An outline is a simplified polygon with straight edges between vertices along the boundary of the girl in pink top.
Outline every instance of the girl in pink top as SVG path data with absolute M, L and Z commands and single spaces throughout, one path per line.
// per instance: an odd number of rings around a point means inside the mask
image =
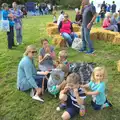
M 58 27 L 58 29 L 60 33 L 60 36 L 61 34 L 66 41 L 67 41 L 69 46 L 71 47 L 72 43 L 74 39 L 74 38 L 78 38 L 78 36 L 74 33 L 73 32 L 72 22 L 67 18 L 69 18 L 68 14 L 64 14 L 64 20 L 60 22 L 60 23 Z

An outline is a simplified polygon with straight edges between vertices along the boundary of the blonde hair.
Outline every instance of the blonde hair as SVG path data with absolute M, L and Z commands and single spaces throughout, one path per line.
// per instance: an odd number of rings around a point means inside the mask
M 65 74 L 69 72 L 69 68 L 65 65 L 63 64 L 59 64 L 57 67 L 57 68 L 62 70 Z
M 30 45 L 28 46 L 27 46 L 26 50 L 23 55 L 26 56 L 28 56 L 28 53 L 32 50 L 36 51 L 36 47 L 34 45 Z
M 63 50 L 59 52 L 59 57 L 65 57 L 63 58 L 67 59 L 68 55 L 67 51 L 65 50 Z
M 97 71 L 102 73 L 103 75 L 103 80 L 101 81 L 107 82 L 107 72 L 105 68 L 106 67 L 96 67 L 93 71 L 91 76 L 91 80 L 94 82 L 96 82 L 95 77 L 95 72 Z
M 75 85 L 80 83 L 80 77 L 77 73 L 73 73 L 68 76 L 66 82 L 67 80 L 67 83 L 75 84 Z
M 106 18 L 111 17 L 111 13 L 109 12 L 108 11 L 105 15 Z
M 117 18 L 118 14 L 117 13 L 113 13 L 113 17 Z
M 2 9 L 4 9 L 9 6 L 8 5 L 7 3 L 3 3 L 2 5 Z

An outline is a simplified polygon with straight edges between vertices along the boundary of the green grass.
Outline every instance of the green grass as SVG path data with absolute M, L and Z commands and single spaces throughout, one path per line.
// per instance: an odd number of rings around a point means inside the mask
M 61 120 L 61 118 L 60 117 L 63 111 L 59 112 L 56 111 L 56 108 L 59 104 L 59 100 L 55 98 L 47 93 L 45 93 L 45 103 L 43 104 L 40 103 L 31 99 L 28 94 L 21 92 L 16 89 L 16 81 L 17 67 L 20 60 L 21 59 L 26 46 L 30 44 L 36 44 L 38 51 L 40 47 L 40 38 L 48 38 L 51 42 L 51 38 L 49 38 L 46 32 L 46 23 L 52 21 L 52 16 L 47 15 L 49 16 L 33 17 L 28 17 L 27 19 L 23 19 L 23 39 L 24 45 L 22 45 L 11 51 L 7 49 L 7 45 L 6 34 L 0 32 L 0 120 Z M 113 108 L 111 109 L 107 109 L 97 112 L 92 109 L 90 105 L 90 97 L 87 97 L 87 101 L 86 99 L 87 104 L 86 109 L 87 107 L 87 113 L 84 118 L 80 118 L 80 116 L 75 117 L 74 120 L 80 120 L 78 119 L 89 120 L 119 120 L 120 118 L 120 73 L 117 72 L 117 68 L 116 63 L 120 58 L 120 46 L 116 46 L 106 42 L 95 40 L 94 43 L 96 54 L 95 56 L 90 55 L 86 55 L 82 53 L 79 53 L 71 49 L 68 49 L 69 53 L 69 60 L 73 62 L 73 61 L 82 62 L 82 61 L 89 62 L 94 62 L 98 65 L 106 66 L 108 73 L 109 77 L 108 75 L 109 80 L 107 84 L 107 92 L 108 98 L 111 102 L 112 100 Z M 69 15 L 71 15 L 73 20 L 74 16 L 73 11 L 69 11 Z M 60 49 L 56 49 L 57 54 L 59 50 Z M 36 64 L 37 66 L 37 61 Z

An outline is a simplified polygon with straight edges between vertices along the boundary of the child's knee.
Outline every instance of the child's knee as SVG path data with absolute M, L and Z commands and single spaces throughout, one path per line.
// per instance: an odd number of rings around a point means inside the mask
M 65 94 L 60 94 L 59 97 L 60 100 L 63 101 L 67 101 L 67 95 Z
M 62 116 L 61 115 L 62 120 L 69 120 L 70 118 L 70 116 L 68 112 L 64 112 Z

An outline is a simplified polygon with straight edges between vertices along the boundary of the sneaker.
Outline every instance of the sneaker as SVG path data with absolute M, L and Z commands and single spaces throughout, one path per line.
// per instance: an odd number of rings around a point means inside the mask
M 90 50 L 85 53 L 87 54 L 92 54 L 96 51 L 92 50 Z
M 78 51 L 81 52 L 85 52 L 87 50 L 84 48 L 82 48 Z
M 42 102 L 43 102 L 45 101 L 38 96 L 36 95 L 32 97 L 32 99 Z
M 59 109 L 66 109 L 67 105 L 63 103 L 62 104 L 61 103 L 59 107 L 61 108 Z

